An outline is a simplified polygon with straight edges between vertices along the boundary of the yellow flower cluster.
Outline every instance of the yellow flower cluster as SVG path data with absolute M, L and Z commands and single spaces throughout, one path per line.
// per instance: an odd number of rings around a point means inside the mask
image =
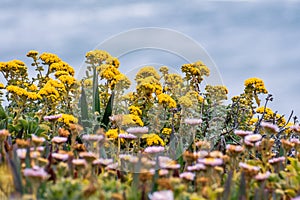
M 0 71 L 6 73 L 6 75 L 7 77 L 7 74 L 16 75 L 22 76 L 27 75 L 27 68 L 24 62 L 23 62 L 19 60 L 10 60 L 12 61 L 4 62 L 0 62 Z
M 101 79 L 105 79 L 109 81 L 112 81 L 115 77 L 116 76 L 120 74 L 120 71 L 115 66 L 108 64 L 104 64 L 100 65 L 97 69 L 99 72 L 99 77 L 100 75 Z
M 261 93 L 262 94 L 267 94 L 268 92 L 265 87 L 263 80 L 258 78 L 250 78 L 246 80 L 245 81 L 244 83 L 245 87 L 245 91 L 246 93 L 250 93 L 255 92 L 257 94 Z
M 263 114 L 265 110 L 265 114 L 264 117 L 268 119 L 272 119 L 274 116 L 274 112 L 271 110 L 273 109 L 261 107 L 258 107 L 256 110 L 257 113 L 262 114 Z
M 141 116 L 142 114 L 142 112 L 140 108 L 136 106 L 132 106 L 134 105 L 131 106 L 128 108 L 130 112 L 130 114 L 136 115 L 137 116 Z
M 92 86 L 93 83 L 91 79 L 86 79 L 83 81 L 83 85 L 86 87 Z
M 28 84 L 24 83 L 24 84 L 29 90 L 33 91 L 37 91 L 38 89 L 36 85 L 34 84 Z
M 86 63 L 91 64 L 94 66 L 100 66 L 103 62 L 104 61 L 112 56 L 107 52 L 103 50 L 92 50 L 94 51 L 90 51 L 86 53 Z
M 137 89 L 136 87 L 138 94 L 144 96 L 144 95 L 150 98 L 153 93 L 156 93 L 158 95 L 162 93 L 162 88 L 160 83 L 159 80 L 156 79 L 152 76 L 150 76 L 143 79 L 139 79 L 138 82 Z
M 56 73 L 54 74 L 56 78 L 58 78 L 63 75 L 70 75 L 68 72 L 64 71 L 56 71 L 58 72 L 54 72 Z
M 148 146 L 157 145 L 165 146 L 165 143 L 162 138 L 158 135 L 154 133 L 150 133 L 152 134 L 144 134 L 142 137 L 142 139 L 146 139 L 146 142 Z
M 213 101 L 217 101 L 226 100 L 227 98 L 228 90 L 225 86 L 221 85 L 214 86 L 208 85 L 205 88 L 205 89 L 207 93 L 208 94 L 206 94 L 208 98 L 209 98 Z
M 51 101 L 51 102 L 55 102 L 59 100 L 60 98 L 60 93 L 61 93 L 65 92 L 65 88 L 63 84 L 55 80 L 51 79 L 43 86 L 45 87 L 41 88 L 38 94 L 43 97 Z
M 162 93 L 157 96 L 158 98 L 158 103 L 168 107 L 171 108 L 176 108 L 176 102 L 172 97 L 167 94 Z
M 40 58 L 44 63 L 45 64 L 51 65 L 53 63 L 57 63 L 61 61 L 61 59 L 56 55 L 52 53 L 45 52 L 41 54 L 40 57 Z
M 201 61 L 196 61 L 198 62 L 186 64 L 182 65 L 181 69 L 183 73 L 185 73 L 187 78 L 189 79 L 194 76 L 195 77 L 197 78 L 198 82 L 200 82 L 204 79 L 201 77 L 205 76 L 209 76 L 210 72 L 209 68 Z
M 169 88 L 179 88 L 183 82 L 183 80 L 181 76 L 177 74 L 168 74 L 167 76 L 166 74 L 165 83 Z
M 105 134 L 107 138 L 113 139 L 117 139 L 118 137 L 118 129 L 109 129 Z
M 160 76 L 156 70 L 153 66 L 146 66 L 142 68 L 137 72 L 135 79 L 136 80 L 138 84 L 144 79 L 150 77 L 152 77 L 158 81 L 160 78 Z
M 162 134 L 169 135 L 172 133 L 172 129 L 170 128 L 163 128 L 162 133 Z
M 6 86 L 2 83 L 0 83 L 0 89 L 4 89 L 5 87 Z
M 26 97 L 27 99 L 34 100 L 41 99 L 41 96 L 38 94 L 34 92 L 28 92 L 26 89 L 18 87 L 19 86 L 10 85 L 6 87 L 6 89 L 7 91 L 20 97 Z
M 59 120 L 57 121 L 64 123 L 64 124 L 69 126 L 70 124 L 74 124 L 78 123 L 78 119 L 72 115 L 68 114 L 62 114 L 62 117 L 57 119 Z
M 120 66 L 120 62 L 119 62 L 118 58 L 114 57 L 108 57 L 106 60 L 106 64 L 112 65 L 117 68 Z
M 111 83 L 111 89 L 114 85 L 118 84 L 118 86 L 120 86 L 124 89 L 128 89 L 130 87 L 131 83 L 131 82 L 127 76 L 121 73 L 120 74 L 116 76 L 116 77 Z
M 197 105 L 198 103 L 202 103 L 204 100 L 205 99 L 201 96 L 195 91 L 189 91 L 189 92 L 185 94 L 187 95 L 182 96 L 178 99 L 178 103 L 183 106 L 186 107 L 192 107 L 193 105 Z
M 161 66 L 159 70 L 163 75 L 167 75 L 169 71 L 168 67 L 166 66 Z
M 65 86 L 69 88 L 73 86 L 76 82 L 76 80 L 73 76 L 67 75 L 62 75 L 57 78 L 60 80 L 64 85 L 65 83 Z
M 34 50 L 30 50 L 27 54 L 26 56 L 28 57 L 32 57 L 32 58 L 36 59 L 38 54 L 39 54 L 39 52 Z
M 49 69 L 52 74 L 52 72 L 61 71 L 67 72 L 70 74 L 68 75 L 74 76 L 75 72 L 73 68 L 74 67 L 72 67 L 67 63 L 63 61 L 58 61 L 60 62 L 56 62 L 52 64 L 51 64 Z
M 284 116 L 281 115 L 277 113 L 275 113 L 269 108 L 267 108 L 265 109 L 264 120 L 271 120 L 276 119 L 276 124 L 280 127 L 284 126 L 286 124 L 286 120 L 285 120 Z M 256 113 L 263 114 L 264 112 L 264 107 L 260 107 L 256 109 Z
M 142 120 L 139 116 L 132 114 L 126 114 L 128 115 L 123 115 L 122 125 L 133 125 L 144 126 L 144 124 Z

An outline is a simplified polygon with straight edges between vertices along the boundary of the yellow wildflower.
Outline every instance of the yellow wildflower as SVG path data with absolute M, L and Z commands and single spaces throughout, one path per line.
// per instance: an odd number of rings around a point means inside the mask
M 176 108 L 176 102 L 173 98 L 172 100 L 172 97 L 167 94 L 161 93 L 163 94 L 159 94 L 158 96 L 158 100 L 159 104 L 162 104 L 168 106 L 170 108 Z
M 118 137 L 118 129 L 109 129 L 105 134 L 107 138 L 113 139 L 117 139 Z
M 209 68 L 201 61 L 196 61 L 198 62 L 187 64 L 183 64 L 181 68 L 182 72 L 186 74 L 187 79 L 189 79 L 193 76 L 196 77 L 196 78 L 199 83 L 203 80 L 203 76 L 209 76 L 210 72 Z
M 130 114 L 126 114 L 128 115 L 123 115 L 122 125 L 133 125 L 144 126 L 144 124 L 140 117 L 136 115 Z
M 63 61 L 58 61 L 60 62 L 56 62 L 52 64 L 51 64 L 49 69 L 51 73 L 54 72 L 59 71 L 63 71 L 67 72 L 72 76 L 74 76 L 75 72 L 73 68 L 74 67 L 72 67 L 67 63 Z
M 27 92 L 25 89 L 24 89 L 17 86 L 11 85 L 10 85 L 6 87 L 6 90 L 11 93 L 15 94 L 20 97 L 24 95 L 25 97 Z
M 119 58 L 113 57 L 108 57 L 106 60 L 106 64 L 112 65 L 117 68 L 119 67 L 120 63 L 118 59 Z
M 68 87 L 72 87 L 76 82 L 76 80 L 73 76 L 67 75 L 62 75 L 58 77 L 59 80 Z
M 137 88 L 137 93 L 143 96 L 145 95 L 146 96 L 150 98 L 152 94 L 152 93 L 156 93 L 156 95 L 158 95 L 162 93 L 162 88 L 160 83 L 159 80 L 158 80 L 152 76 L 145 77 L 147 78 L 137 80 L 137 84 L 138 84 L 136 88 Z
M 207 97 L 208 97 L 213 101 L 217 101 L 226 100 L 227 98 L 228 90 L 225 86 L 221 85 L 214 86 L 208 85 L 205 88 L 205 89 L 207 93 Z
M 30 50 L 27 54 L 26 56 L 29 57 L 36 58 L 37 54 L 38 56 L 38 51 L 32 50 Z
M 57 63 L 61 61 L 61 60 L 57 55 L 50 53 L 45 52 L 41 54 L 40 57 L 40 58 L 44 63 L 45 64 L 51 65 L 53 63 Z
M 4 89 L 5 87 L 6 86 L 2 83 L 0 83 L 0 89 Z
M 144 134 L 142 137 L 142 139 L 146 139 L 146 142 L 148 146 L 157 145 L 165 146 L 165 143 L 162 138 L 158 135 L 154 133 L 150 133 L 152 134 Z
M 169 71 L 168 67 L 166 66 L 161 66 L 159 70 L 163 75 L 167 75 Z
M 170 128 L 163 128 L 162 133 L 162 134 L 169 135 L 172 133 L 172 129 Z
M 138 82 L 143 79 L 147 78 L 148 77 L 152 77 L 157 80 L 161 79 L 160 78 L 160 76 L 154 67 L 150 66 L 146 66 L 142 68 L 137 72 L 135 79 Z
M 92 85 L 93 83 L 91 79 L 85 79 L 83 83 L 85 87 L 93 86 Z
M 130 114 L 137 115 L 137 116 L 141 116 L 142 114 L 142 112 L 140 108 L 136 106 L 133 106 L 133 105 L 129 107 Z
M 252 93 L 252 91 L 253 91 L 258 94 L 260 93 L 265 94 L 269 93 L 268 92 L 265 87 L 263 80 L 258 78 L 250 78 L 244 81 L 246 82 L 244 82 L 245 88 L 245 92 L 248 93 Z
M 97 50 L 99 49 L 91 51 L 90 51 L 86 53 L 86 63 L 91 64 L 94 66 L 99 66 L 107 59 L 111 57 L 111 55 L 107 52 L 103 50 Z
M 74 124 L 78 123 L 78 119 L 72 115 L 68 114 L 62 114 L 62 117 L 58 118 L 58 121 L 63 123 L 69 126 L 70 124 Z
M 34 84 L 32 84 L 28 86 L 28 89 L 32 91 L 37 91 L 38 89 L 36 85 Z

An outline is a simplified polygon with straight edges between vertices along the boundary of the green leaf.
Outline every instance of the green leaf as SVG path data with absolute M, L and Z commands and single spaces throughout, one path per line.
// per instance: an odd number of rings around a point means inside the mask
M 80 122 L 84 129 L 87 129 L 85 128 L 90 127 L 90 123 L 88 117 L 88 105 L 86 97 L 86 93 L 85 92 L 84 87 L 82 87 L 81 94 L 79 102 L 79 106 L 81 111 Z
M 96 112 L 100 113 L 100 99 L 99 95 L 98 78 L 98 74 L 96 70 L 96 68 L 94 68 L 93 71 L 93 110 L 94 114 Z
M 2 106 L 1 104 L 0 106 L 0 119 L 7 119 L 7 116 L 5 111 L 3 107 Z
M 114 97 L 114 93 L 113 91 L 109 99 L 107 106 L 106 106 L 104 114 L 101 122 L 101 126 L 102 128 L 106 128 L 107 130 L 109 122 L 109 118 L 112 114 L 113 105 Z

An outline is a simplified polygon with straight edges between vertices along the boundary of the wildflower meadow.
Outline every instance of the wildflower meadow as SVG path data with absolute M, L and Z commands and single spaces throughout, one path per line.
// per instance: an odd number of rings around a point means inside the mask
M 30 67 L 20 60 L 12 60 L 0 63 L 0 70 L 3 81 L 0 85 L 0 199 L 65 199 L 156 200 L 249 199 L 296 199 L 300 194 L 300 126 L 296 116 L 291 113 L 287 116 L 270 109 L 268 104 L 277 102 L 265 86 L 262 79 L 253 77 L 244 81 L 244 90 L 237 96 L 229 97 L 227 86 L 206 84 L 204 80 L 210 75 L 210 68 L 200 60 L 180 65 L 181 73 L 171 73 L 168 66 L 144 66 L 137 72 L 133 81 L 119 70 L 120 62 L 117 58 L 105 51 L 96 49 L 85 53 L 86 72 L 81 80 L 77 79 L 75 69 L 57 55 L 48 52 L 28 51 L 27 58 L 32 63 Z

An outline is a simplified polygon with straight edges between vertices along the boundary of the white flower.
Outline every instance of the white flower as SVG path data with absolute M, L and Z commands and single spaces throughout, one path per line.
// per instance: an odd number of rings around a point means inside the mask
M 129 134 L 130 133 L 136 135 L 144 134 L 148 133 L 149 130 L 148 127 L 131 127 L 126 130 Z
M 159 191 L 155 192 L 151 195 L 149 195 L 150 200 L 174 200 L 174 196 L 173 191 L 169 190 L 162 190 L 164 191 Z
M 95 141 L 100 141 L 105 137 L 103 135 L 99 135 L 85 134 L 87 135 L 83 135 L 82 138 L 83 140 L 88 141 L 92 141 L 97 142 Z
M 191 172 L 184 172 L 179 175 L 181 179 L 182 178 L 192 181 L 193 179 L 194 181 L 195 175 L 195 174 Z
M 66 142 L 68 138 L 64 137 L 55 136 L 57 137 L 53 137 L 51 141 L 54 143 L 60 144 Z
M 144 152 L 149 153 L 157 153 L 162 152 L 166 149 L 164 147 L 160 146 L 151 146 L 146 148 L 145 148 Z
M 189 125 L 197 125 L 202 123 L 202 119 L 198 118 L 188 118 L 184 120 L 184 124 L 185 123 Z
M 35 178 L 39 178 L 43 180 L 44 180 L 48 178 L 48 174 L 44 169 L 37 166 L 36 166 L 32 168 L 28 168 L 24 169 L 23 174 L 24 172 L 24 176 Z

